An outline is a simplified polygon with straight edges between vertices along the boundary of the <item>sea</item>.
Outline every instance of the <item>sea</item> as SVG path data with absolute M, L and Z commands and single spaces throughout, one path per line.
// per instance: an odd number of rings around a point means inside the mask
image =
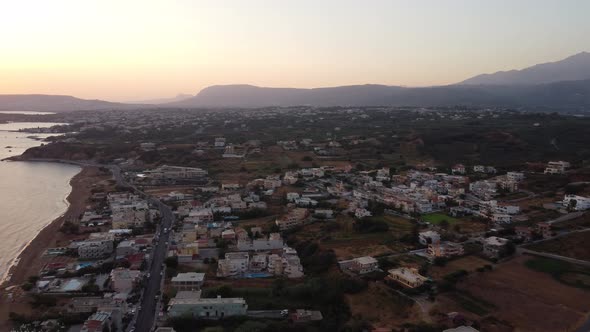
M 78 166 L 55 163 L 0 161 L 0 283 L 9 277 L 8 270 L 14 264 L 18 263 L 18 257 L 23 250 L 35 237 L 38 233 L 52 221 L 65 213 L 68 207 L 67 197 L 71 191 L 70 180 L 81 170 Z M 0 123 L 0 160 L 5 158 L 22 154 L 26 149 L 41 145 L 43 139 L 54 134 L 33 134 L 17 131 L 25 128 L 50 127 L 58 123 L 37 123 L 13 122 L 4 124 Z

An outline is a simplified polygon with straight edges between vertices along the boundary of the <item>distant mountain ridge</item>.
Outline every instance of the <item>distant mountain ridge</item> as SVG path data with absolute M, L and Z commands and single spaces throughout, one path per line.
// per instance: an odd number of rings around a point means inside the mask
M 279 88 L 267 88 L 245 85 L 212 86 L 204 89 L 194 97 L 180 102 L 168 104 L 168 106 L 183 107 L 236 107 L 251 108 L 258 107 L 308 105 L 324 107 L 335 106 L 442 106 L 456 105 L 517 107 L 521 106 L 573 108 L 580 107 L 590 107 L 590 79 L 581 81 L 569 81 L 546 84 L 517 86 L 501 85 L 454 85 L 418 88 L 408 88 L 395 86 L 373 85 L 364 85 L 309 89 Z
M 137 101 L 131 102 L 134 104 L 151 104 L 149 105 L 163 104 L 177 102 L 185 100 L 189 98 L 194 97 L 194 95 L 188 94 L 179 94 L 174 97 L 168 98 L 162 98 L 146 100 Z
M 52 112 L 61 112 L 83 110 L 125 109 L 136 106 L 134 105 L 110 102 L 101 100 L 90 100 L 82 99 L 70 96 L 60 95 L 26 94 L 0 94 L 0 110 L 7 111 L 29 111 Z
M 527 85 L 544 84 L 564 81 L 585 80 L 590 79 L 590 53 L 586 52 L 582 52 L 559 61 L 539 64 L 519 70 L 501 71 L 491 74 L 481 74 L 458 83 L 464 85 Z
M 147 101 L 135 104 L 116 103 L 100 100 L 87 100 L 68 96 L 46 95 L 0 95 L 0 110 L 19 111 L 35 111 L 58 112 L 64 111 L 172 107 L 197 108 L 221 108 L 225 107 L 250 108 L 276 106 L 302 106 L 306 105 L 322 107 L 341 106 L 450 106 L 529 107 L 566 108 L 580 110 L 590 110 L 590 53 L 582 52 L 560 61 L 536 65 L 525 69 L 479 75 L 454 85 L 413 88 L 372 84 L 305 89 L 299 88 L 271 88 L 248 85 L 218 85 L 205 88 L 194 96 L 182 95 L 171 98 Z

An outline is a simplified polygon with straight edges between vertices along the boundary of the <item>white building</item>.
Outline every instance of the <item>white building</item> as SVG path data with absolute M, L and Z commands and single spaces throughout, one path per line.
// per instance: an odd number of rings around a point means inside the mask
M 546 174 L 561 174 L 565 173 L 566 169 L 570 167 L 570 163 L 565 161 L 551 161 L 549 162 L 548 162 L 547 166 L 544 172 Z
M 205 275 L 204 273 L 189 272 L 187 273 L 180 273 L 176 276 L 171 279 L 172 286 L 181 291 L 191 291 L 200 290 L 201 287 L 204 281 Z
M 284 247 L 284 241 L 279 233 L 271 233 L 268 238 L 262 238 L 250 240 L 251 239 L 242 239 L 238 240 L 237 245 L 237 251 L 252 251 L 273 250 L 280 249 Z
M 78 249 L 78 254 L 81 259 L 96 259 L 103 258 L 112 254 L 113 250 L 113 239 L 99 239 L 97 240 L 92 240 L 82 241 L 77 243 Z
M 225 259 L 220 259 L 218 262 L 218 268 L 217 275 L 221 277 L 227 277 L 238 276 L 248 271 L 249 263 L 249 254 L 241 252 L 230 252 L 225 254 Z
M 568 208 L 570 207 L 575 210 L 577 211 L 581 211 L 585 210 L 590 209 L 590 198 L 576 195 L 565 195 L 564 198 L 563 203 L 564 207 Z
M 517 182 L 523 181 L 525 177 L 524 173 L 520 172 L 507 172 L 506 176 L 509 180 Z

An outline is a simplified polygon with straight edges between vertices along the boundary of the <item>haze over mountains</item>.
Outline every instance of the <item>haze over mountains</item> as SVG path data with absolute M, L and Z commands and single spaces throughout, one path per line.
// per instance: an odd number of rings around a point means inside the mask
M 528 85 L 552 83 L 561 81 L 584 80 L 590 78 L 590 53 L 586 52 L 582 52 L 559 61 L 539 64 L 520 70 L 500 71 L 493 74 L 482 74 L 459 83 L 459 84 L 480 85 Z
M 60 95 L 26 94 L 0 94 L 0 110 L 5 111 L 29 111 L 52 112 L 60 112 L 80 110 L 91 110 L 114 109 L 128 108 L 132 105 L 117 103 L 100 100 L 92 100 L 82 99 L 70 96 Z
M 174 98 L 145 101 L 134 104 L 115 103 L 98 100 L 87 100 L 66 96 L 34 95 L 0 95 L 0 110 L 59 111 L 115 109 L 146 107 L 237 107 L 250 108 L 257 107 L 307 105 L 316 106 L 448 106 L 457 105 L 519 107 L 537 107 L 583 109 L 590 109 L 590 53 L 582 52 L 560 61 L 536 65 L 520 70 L 478 75 L 454 85 L 414 88 L 368 84 L 362 85 L 307 89 L 258 87 L 250 85 L 229 85 L 213 86 L 203 89 L 196 96 L 180 95 Z

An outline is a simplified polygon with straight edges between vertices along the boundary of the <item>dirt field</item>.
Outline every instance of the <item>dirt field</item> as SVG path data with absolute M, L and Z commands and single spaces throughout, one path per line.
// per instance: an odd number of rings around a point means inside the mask
M 420 315 L 419 310 L 416 305 L 392 291 L 389 287 L 380 282 L 370 283 L 368 289 L 360 293 L 352 295 L 346 295 L 346 300 L 350 307 L 352 317 L 359 316 L 368 321 L 375 327 L 384 328 L 395 328 L 400 326 L 405 323 L 410 323 L 420 321 Z
M 526 267 L 523 263 L 529 257 L 521 256 L 510 261 L 499 265 L 493 271 L 481 273 L 473 273 L 464 281 L 459 284 L 455 293 L 460 295 L 465 292 L 476 299 L 481 299 L 492 306 L 485 306 L 490 311 L 489 316 L 496 317 L 495 321 L 505 322 L 513 326 L 515 331 L 537 331 L 541 332 L 570 331 L 585 317 L 590 308 L 590 304 L 587 300 L 590 292 L 564 285 L 560 283 L 547 274 L 534 271 Z M 458 311 L 472 317 L 477 318 L 475 314 L 469 312 L 450 294 L 439 295 L 437 307 L 443 312 Z M 506 326 L 486 328 L 481 330 L 504 331 Z
M 492 263 L 484 259 L 476 256 L 466 256 L 448 262 L 446 265 L 441 267 L 437 266 L 431 266 L 430 273 L 433 279 L 437 280 L 449 274 L 458 270 L 465 270 L 469 272 L 473 272 L 478 268 Z
M 574 233 L 554 239 L 527 246 L 527 249 L 543 252 L 546 252 L 582 260 L 590 261 L 590 231 L 585 231 L 587 232 Z

